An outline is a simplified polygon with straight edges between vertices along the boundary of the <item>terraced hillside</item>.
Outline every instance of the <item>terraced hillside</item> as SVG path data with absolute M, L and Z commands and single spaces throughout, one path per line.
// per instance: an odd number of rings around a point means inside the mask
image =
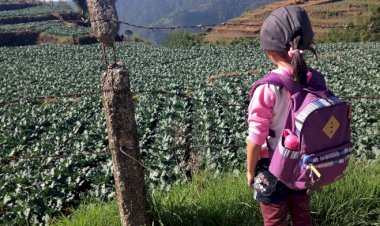
M 317 40 L 320 38 L 333 27 L 337 27 L 343 29 L 347 26 L 354 25 L 361 21 L 370 10 L 380 6 L 380 1 L 376 0 L 365 0 L 361 1 L 357 0 L 310 0 L 303 4 L 298 5 L 306 9 L 310 17 Z M 295 4 L 295 0 L 285 0 L 273 3 L 272 3 L 258 9 L 246 12 L 240 16 L 229 21 L 226 23 L 237 24 L 240 26 L 226 26 L 222 25 L 214 28 L 213 31 L 205 36 L 206 41 L 214 42 L 217 41 L 228 42 L 237 38 L 245 37 L 248 38 L 254 38 L 258 36 L 261 25 L 266 16 L 275 9 L 282 6 L 293 4 Z
M 7 2 L 5 3 L 0 3 L 0 46 L 15 46 L 39 44 L 53 43 L 68 44 L 76 44 L 95 43 L 96 39 L 91 37 L 89 28 L 85 23 L 81 22 L 81 15 L 78 13 L 73 11 L 66 3 L 62 2 L 48 3 Z

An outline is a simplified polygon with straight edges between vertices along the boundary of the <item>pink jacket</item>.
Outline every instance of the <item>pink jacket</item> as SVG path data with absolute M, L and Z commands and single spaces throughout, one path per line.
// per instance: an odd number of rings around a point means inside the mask
M 248 123 L 249 127 L 247 140 L 248 140 L 257 145 L 263 145 L 261 150 L 260 157 L 263 158 L 270 158 L 266 141 L 267 139 L 271 149 L 274 150 L 281 136 L 285 126 L 286 116 L 286 111 L 288 108 L 290 98 L 289 94 L 286 90 L 271 84 L 265 84 L 257 87 L 250 102 L 248 109 Z M 286 76 L 292 76 L 292 68 L 274 69 L 272 72 Z M 269 129 L 274 130 L 276 137 L 269 137 Z M 307 73 L 308 81 L 311 77 L 311 73 Z

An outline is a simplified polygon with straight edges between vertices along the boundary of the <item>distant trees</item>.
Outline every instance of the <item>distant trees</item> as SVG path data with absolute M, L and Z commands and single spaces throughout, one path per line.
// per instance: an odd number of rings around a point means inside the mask
M 203 40 L 204 36 L 207 32 L 207 31 L 199 33 L 194 33 L 182 31 L 175 31 L 177 32 L 170 33 L 163 42 L 162 45 L 169 48 L 183 48 L 198 47 L 206 45 L 231 46 L 239 45 L 248 46 L 259 46 L 259 37 L 253 38 L 244 38 L 246 37 L 236 38 L 229 42 L 224 41 L 208 42 Z
M 354 23 L 352 21 L 346 24 L 345 28 L 338 28 L 332 29 L 322 36 L 318 41 L 323 42 L 343 42 L 341 41 L 350 42 L 373 41 L 380 41 L 380 20 L 378 19 L 380 16 L 380 7 L 375 5 L 368 5 L 368 12 L 360 16 L 358 20 Z
M 88 13 L 88 9 L 86 0 L 73 0 L 74 3 L 81 9 L 83 17 L 84 15 L 85 17 Z
M 298 4 L 303 4 L 309 1 L 307 0 L 295 0 L 295 3 Z
M 125 30 L 125 34 L 128 39 L 130 39 L 130 38 L 133 34 L 134 33 L 130 30 Z
M 182 31 L 175 31 L 177 32 L 170 33 L 166 38 L 163 43 L 164 46 L 171 48 L 187 47 L 200 46 L 203 44 L 203 34 L 201 33 L 193 33 Z

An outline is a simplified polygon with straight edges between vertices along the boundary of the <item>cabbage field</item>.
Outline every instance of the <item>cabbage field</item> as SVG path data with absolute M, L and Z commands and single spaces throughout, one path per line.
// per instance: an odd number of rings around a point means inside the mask
M 67 13 L 72 12 L 72 9 L 67 4 L 63 2 L 58 2 L 60 3 L 54 3 L 38 5 L 22 9 L 14 10 L 8 10 L 0 11 L 0 18 L 11 17 L 23 17 L 34 16 L 49 15 L 53 13 Z
M 89 27 L 80 26 L 73 23 L 66 22 L 60 21 L 53 21 L 45 20 L 47 21 L 36 22 L 14 23 L 7 24 L 6 22 L 0 26 L 0 33 L 7 32 L 11 32 L 32 31 L 57 36 L 67 36 L 74 37 L 86 35 L 89 35 L 90 31 Z M 66 2 L 50 2 L 52 3 L 39 4 L 26 8 L 14 10 L 0 10 L 0 20 L 6 18 L 18 17 L 23 18 L 27 21 L 30 17 L 39 16 L 45 16 L 50 15 L 56 13 L 60 14 L 69 13 L 75 13 Z
M 102 69 L 100 45 L 76 46 L 42 45 L 11 48 L 0 48 L 0 154 L 1 158 L 0 203 L 0 224 L 20 224 L 45 222 L 62 212 L 66 212 L 81 201 L 93 197 L 109 200 L 114 194 L 111 156 L 107 154 L 108 142 L 101 100 L 100 85 Z M 251 46 L 209 47 L 186 49 L 171 49 L 155 46 L 126 43 L 117 43 L 118 58 L 129 68 L 134 96 L 141 152 L 146 168 L 146 182 L 150 189 L 166 189 L 179 180 L 186 179 L 191 171 L 211 169 L 215 172 L 240 168 L 245 160 L 245 146 L 248 93 L 251 84 L 272 69 L 269 61 L 259 49 Z M 346 44 L 318 44 L 319 60 L 309 57 L 310 65 L 325 74 L 328 85 L 338 96 L 351 101 L 353 108 L 353 138 L 355 145 L 355 158 L 369 162 L 380 156 L 380 70 L 380 43 L 368 43 Z M 66 94 L 84 94 L 70 96 Z
M 32 22 L 26 23 L 10 24 L 2 25 L 0 28 L 0 32 L 23 31 L 28 31 L 43 32 L 51 35 L 60 36 L 76 36 L 87 35 L 90 33 L 90 29 L 88 27 L 72 25 L 63 23 L 64 22 L 56 22 L 46 21 L 44 22 Z

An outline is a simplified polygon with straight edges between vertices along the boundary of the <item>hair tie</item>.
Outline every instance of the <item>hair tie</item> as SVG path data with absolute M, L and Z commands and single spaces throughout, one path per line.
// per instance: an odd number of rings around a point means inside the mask
M 301 54 L 303 54 L 304 51 L 302 50 L 297 49 L 293 49 L 293 47 L 290 47 L 290 50 L 288 52 L 289 57 L 292 58 L 295 53 L 298 52 Z

